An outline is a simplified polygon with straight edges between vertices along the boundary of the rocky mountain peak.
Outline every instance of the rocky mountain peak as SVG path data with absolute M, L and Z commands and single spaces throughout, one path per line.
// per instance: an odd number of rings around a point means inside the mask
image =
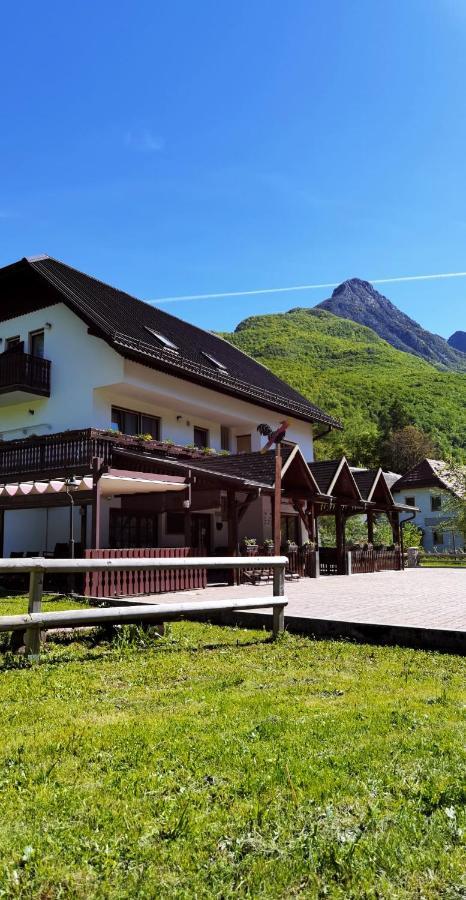
M 459 370 L 466 370 L 466 356 L 440 336 L 428 331 L 404 313 L 374 287 L 370 282 L 355 277 L 345 281 L 334 289 L 331 297 L 316 306 L 339 316 L 369 327 L 394 347 L 421 357 L 432 364 Z

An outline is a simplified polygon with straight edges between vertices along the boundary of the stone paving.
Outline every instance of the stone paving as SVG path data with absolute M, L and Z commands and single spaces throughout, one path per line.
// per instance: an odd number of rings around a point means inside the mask
M 285 582 L 285 593 L 289 601 L 285 615 L 304 618 L 398 626 L 466 631 L 466 570 L 424 568 L 420 569 L 408 569 L 403 572 L 387 572 L 349 576 L 330 576 L 313 579 L 304 578 L 294 582 Z M 205 590 L 159 595 L 152 598 L 155 602 L 176 602 L 198 598 L 206 600 L 263 596 L 272 595 L 272 586 L 270 582 L 253 586 L 245 585 L 234 587 L 210 587 Z

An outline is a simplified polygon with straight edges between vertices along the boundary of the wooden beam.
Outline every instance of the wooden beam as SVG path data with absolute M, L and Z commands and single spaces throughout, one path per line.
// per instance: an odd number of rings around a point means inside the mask
M 93 485 L 92 520 L 91 549 L 100 549 L 101 512 L 101 497 L 100 480 L 102 473 L 102 467 L 103 459 L 94 456 L 92 463 Z
M 340 575 L 346 574 L 346 564 L 345 553 L 346 549 L 345 530 L 345 516 L 341 504 L 337 504 L 335 512 L 336 530 L 337 569 Z
M 274 525 L 273 529 L 274 549 L 275 556 L 280 554 L 281 540 L 281 483 L 282 479 L 281 475 L 282 471 L 281 446 L 279 442 L 275 446 L 275 475 L 274 498 L 273 519 Z

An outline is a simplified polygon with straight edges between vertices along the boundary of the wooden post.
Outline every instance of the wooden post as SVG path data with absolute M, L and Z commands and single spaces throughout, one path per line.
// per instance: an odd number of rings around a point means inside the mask
M 367 511 L 367 525 L 368 539 L 368 543 L 373 544 L 374 540 L 374 518 L 372 510 Z
M 346 574 L 346 564 L 345 551 L 346 547 L 345 536 L 345 521 L 343 509 L 340 504 L 337 504 L 335 513 L 336 525 L 336 540 L 337 562 L 337 571 L 340 576 Z
M 280 555 L 281 543 L 281 472 L 282 468 L 281 455 L 281 446 L 278 441 L 275 446 L 275 478 L 274 501 L 273 521 L 274 551 L 274 555 Z
M 30 574 L 28 613 L 35 613 L 40 612 L 42 607 L 43 582 L 44 578 L 43 572 L 32 571 Z M 26 653 L 29 659 L 33 661 L 38 661 L 40 652 L 40 626 L 26 628 L 25 635 L 25 641 Z
M 94 496 L 92 504 L 92 535 L 91 537 L 92 549 L 100 549 L 101 510 L 101 498 L 100 483 L 102 459 L 95 457 L 92 462 L 93 482 L 93 492 Z
M 232 488 L 227 488 L 227 505 L 228 527 L 228 537 L 229 553 L 232 557 L 238 555 L 238 521 L 236 497 L 236 491 Z M 231 570 L 229 577 L 229 583 L 233 585 L 241 582 L 239 570 Z
M 273 569 L 273 597 L 280 597 L 284 596 L 285 580 L 285 565 Z M 284 631 L 284 607 L 273 607 L 273 637 L 275 638 Z

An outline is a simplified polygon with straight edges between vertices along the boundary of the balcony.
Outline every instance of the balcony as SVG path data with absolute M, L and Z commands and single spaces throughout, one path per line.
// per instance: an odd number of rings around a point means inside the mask
M 141 459 L 131 464 L 130 460 L 124 460 L 124 469 L 134 468 L 139 471 L 151 471 L 154 465 L 150 463 L 144 468 L 143 451 L 162 457 L 168 456 L 172 459 L 203 459 L 206 453 L 154 440 L 148 441 L 99 429 L 88 428 L 0 442 L 0 482 L 55 478 L 71 474 L 90 474 L 92 470 L 92 460 L 97 457 L 107 466 L 122 467 L 121 452 L 128 451 L 141 454 Z
M 26 402 L 37 397 L 50 397 L 50 379 L 51 361 L 46 359 L 21 352 L 11 352 L 0 353 L 0 406 L 8 406 Z

